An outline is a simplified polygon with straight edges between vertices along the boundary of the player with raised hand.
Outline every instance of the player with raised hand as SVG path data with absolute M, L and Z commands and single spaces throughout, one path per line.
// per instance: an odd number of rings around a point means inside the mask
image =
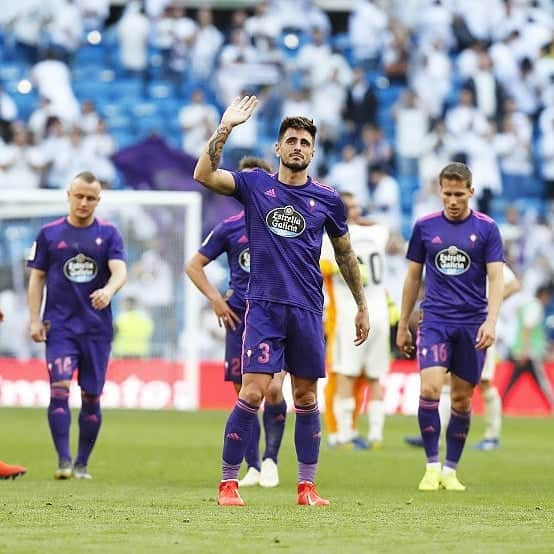
M 97 438 L 101 423 L 100 399 L 105 381 L 113 336 L 111 305 L 112 296 L 124 285 L 126 278 L 126 266 L 123 240 L 118 230 L 110 223 L 96 218 L 94 214 L 100 200 L 101 184 L 91 172 L 85 171 L 78 174 L 72 181 L 67 192 L 69 214 L 42 227 L 32 248 L 28 262 L 31 271 L 28 289 L 28 300 L 30 312 L 30 336 L 36 342 L 45 342 L 51 395 L 48 411 L 48 420 L 53 440 L 58 456 L 58 467 L 53 476 L 57 479 L 79 478 L 90 479 L 88 460 Z M 68 402 L 71 379 L 77 368 L 82 403 L 79 418 L 79 441 L 77 457 L 73 461 L 70 449 L 70 412 Z M 44 314 L 41 318 L 41 309 L 45 287 L 46 295 Z
M 327 507 L 329 501 L 321 497 L 315 487 L 315 476 L 319 455 L 321 429 L 317 399 L 317 380 L 325 375 L 324 345 L 322 323 L 323 293 L 319 262 L 323 232 L 327 231 L 333 245 L 337 263 L 356 301 L 355 344 L 362 344 L 369 334 L 369 318 L 357 260 L 350 243 L 344 207 L 335 189 L 314 180 L 307 173 L 314 154 L 316 127 L 310 118 L 289 116 L 281 122 L 275 152 L 280 160 L 278 174 L 270 175 L 261 170 L 234 172 L 219 169 L 223 147 L 233 128 L 249 119 L 259 102 L 253 95 L 235 99 L 224 112 L 220 124 L 208 142 L 195 167 L 194 177 L 213 192 L 234 196 L 244 204 L 250 251 L 250 270 L 242 358 L 243 384 L 236 404 L 227 421 L 224 437 L 222 472 L 218 500 L 219 505 L 245 505 L 239 493 L 237 476 L 263 396 L 274 374 L 286 367 L 291 375 L 293 396 L 296 412 L 295 441 L 298 463 L 297 504 Z
M 245 298 L 250 272 L 250 255 L 244 210 L 219 223 L 208 235 L 197 252 L 188 262 L 185 269 L 187 275 L 210 302 L 220 325 L 226 328 L 225 347 L 225 381 L 231 381 L 238 396 L 242 382 L 241 364 L 242 342 L 246 304 Z M 273 487 L 279 484 L 277 461 L 286 422 L 287 406 L 282 393 L 282 387 L 286 372 L 275 373 L 266 390 L 263 417 L 266 446 L 261 463 L 259 452 L 260 428 L 258 418 L 254 420 L 250 441 L 245 453 L 247 472 L 245 476 L 239 483 L 241 487 L 259 485 L 266 487 Z M 203 268 L 224 253 L 226 254 L 230 272 L 229 287 L 224 297 L 209 280 Z M 262 159 L 254 157 L 244 157 L 239 164 L 239 170 L 248 170 L 259 168 L 270 173 L 272 168 Z
M 503 245 L 497 225 L 489 216 L 469 209 L 469 201 L 474 192 L 471 171 L 463 163 L 452 163 L 443 168 L 439 176 L 440 193 L 443 204 L 443 210 L 421 218 L 415 224 L 410 240 L 407 255 L 409 262 L 403 289 L 402 304 L 397 336 L 397 345 L 407 356 L 415 349 L 408 325 L 420 289 L 424 266 L 426 271 L 422 316 L 418 329 L 417 356 L 421 379 L 418 419 L 427 459 L 426 472 L 419 485 L 420 491 L 434 491 L 440 488 L 461 492 L 466 488 L 457 478 L 456 471 L 468 434 L 471 416 L 471 402 L 474 389 L 480 380 L 487 349 L 494 343 L 496 323 L 503 293 Z M 451 372 L 451 415 L 446 434 L 446 459 L 441 472 L 438 447 L 440 433 L 439 400 L 445 372 Z M 487 277 L 489 285 L 488 300 L 486 291 Z

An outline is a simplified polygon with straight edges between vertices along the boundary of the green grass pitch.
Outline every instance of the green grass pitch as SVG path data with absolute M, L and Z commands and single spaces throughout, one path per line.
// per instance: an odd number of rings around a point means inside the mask
M 100 437 L 89 467 L 94 481 L 54 481 L 52 477 L 56 462 L 43 409 L 0 409 L 0 459 L 29 466 L 27 476 L 13 481 L 0 481 L 0 554 L 57 552 L 106 554 L 278 552 L 287 553 L 467 553 L 554 553 L 554 425 L 552 419 L 505 419 L 501 450 L 485 453 L 466 450 L 458 474 L 469 489 L 464 493 L 418 493 L 416 487 L 423 470 L 423 452 L 403 445 L 402 436 L 416 432 L 415 418 L 395 417 L 387 419 L 384 449 L 373 452 L 328 449 L 323 440 L 318 481 L 320 492 L 334 502 L 329 509 L 295 506 L 296 467 L 292 437 L 294 415 L 290 414 L 280 460 L 281 485 L 275 489 L 243 489 L 246 508 L 218 508 L 215 498 L 220 472 L 221 439 L 226 412 L 185 413 L 181 412 L 106 411 Z M 469 441 L 470 445 L 482 435 L 482 420 L 475 417 Z M 73 413 L 73 441 L 75 445 L 77 413 Z

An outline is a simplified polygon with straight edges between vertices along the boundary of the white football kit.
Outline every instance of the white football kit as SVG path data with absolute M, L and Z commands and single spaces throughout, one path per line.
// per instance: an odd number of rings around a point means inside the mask
M 332 284 L 336 307 L 336 321 L 334 337 L 327 337 L 331 342 L 333 353 L 333 371 L 346 376 L 355 377 L 365 373 L 368 377 L 378 379 L 388 371 L 390 363 L 390 329 L 386 290 L 383 282 L 386 246 L 389 236 L 388 228 L 380 224 L 365 226 L 353 224 L 349 226 L 350 238 L 353 250 L 357 256 L 360 263 L 362 277 L 366 282 L 364 288 L 370 315 L 371 326 L 368 340 L 360 346 L 354 346 L 355 332 L 354 321 L 357 311 L 357 306 L 347 285 L 338 271 L 333 275 Z M 329 239 L 326 234 L 323 241 L 321 259 L 334 263 L 334 252 Z

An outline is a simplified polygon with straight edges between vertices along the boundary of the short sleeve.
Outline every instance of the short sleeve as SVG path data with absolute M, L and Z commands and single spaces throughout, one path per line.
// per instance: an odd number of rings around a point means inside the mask
M 247 197 L 248 189 L 247 173 L 250 174 L 254 173 L 254 171 L 250 171 L 248 172 L 231 172 L 233 176 L 235 183 L 235 190 L 233 195 L 237 200 L 243 204 L 245 203 Z
M 199 249 L 199 253 L 205 256 L 210 260 L 214 260 L 225 251 L 226 238 L 224 233 L 223 224 L 220 223 L 209 233 L 202 243 Z
M 108 253 L 108 260 L 119 260 L 126 261 L 126 256 L 125 249 L 122 236 L 121 235 L 117 228 L 113 227 Z
M 409 242 L 406 257 L 409 260 L 417 263 L 424 264 L 426 256 L 426 250 L 425 245 L 422 238 L 421 228 L 421 224 L 417 221 L 413 229 Z
M 485 260 L 486 263 L 499 262 L 505 262 L 504 258 L 503 245 L 500 233 L 497 225 L 493 222 L 490 230 L 488 240 L 486 245 Z
M 335 201 L 331 207 L 325 224 L 325 228 L 330 238 L 331 237 L 339 237 L 345 235 L 348 231 L 348 227 L 346 221 L 346 211 L 343 203 L 338 194 L 335 194 Z
M 42 229 L 31 247 L 27 261 L 27 266 L 31 268 L 47 271 L 49 267 L 49 254 L 48 243 L 43 229 Z

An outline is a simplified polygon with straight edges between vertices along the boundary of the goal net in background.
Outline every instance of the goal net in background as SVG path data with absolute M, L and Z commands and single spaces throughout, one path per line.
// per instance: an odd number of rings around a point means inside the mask
M 96 215 L 115 224 L 123 235 L 128 257 L 128 282 L 112 301 L 114 321 L 133 326 L 140 337 L 134 345 L 132 339 L 118 343 L 116 336 L 103 402 L 105 406 L 124 407 L 196 409 L 198 402 L 198 384 L 200 297 L 194 286 L 183 274 L 184 262 L 199 248 L 201 231 L 201 196 L 196 192 L 118 191 L 103 191 Z M 3 190 L 0 205 L 0 305 L 5 315 L 5 321 L 0 327 L 0 405 L 47 405 L 49 397 L 49 387 L 43 360 L 45 346 L 35 344 L 29 339 L 26 294 L 28 278 L 25 261 L 29 250 L 42 225 L 67 214 L 66 190 Z M 124 319 L 131 309 L 137 317 Z

